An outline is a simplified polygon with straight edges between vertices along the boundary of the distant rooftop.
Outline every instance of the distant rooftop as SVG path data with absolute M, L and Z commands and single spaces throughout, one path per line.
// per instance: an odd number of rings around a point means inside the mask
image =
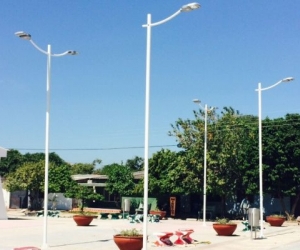
M 100 179 L 108 179 L 108 176 L 106 175 L 89 174 L 88 174 L 79 174 L 75 175 L 72 175 L 72 179 L 76 180 L 75 181 L 79 180 L 83 180 Z M 138 171 L 133 173 L 134 179 L 142 179 L 144 175 L 144 172 L 142 171 Z

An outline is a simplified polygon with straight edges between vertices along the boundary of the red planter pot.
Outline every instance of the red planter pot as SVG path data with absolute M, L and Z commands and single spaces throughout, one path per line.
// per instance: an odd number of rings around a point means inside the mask
M 143 236 L 128 236 L 114 235 L 114 239 L 113 237 L 115 243 L 118 247 L 121 250 L 141 250 L 143 246 Z
M 267 216 L 266 218 L 267 222 L 271 225 L 269 226 L 276 226 L 278 227 L 282 226 L 282 225 L 285 221 L 286 219 L 283 217 L 271 216 Z
M 213 226 L 214 230 L 216 231 L 218 235 L 223 236 L 231 236 L 233 234 L 237 227 L 237 224 L 222 224 L 214 223 Z
M 76 222 L 77 226 L 88 226 L 92 221 L 94 217 L 95 216 L 81 215 L 73 215 L 73 220 Z

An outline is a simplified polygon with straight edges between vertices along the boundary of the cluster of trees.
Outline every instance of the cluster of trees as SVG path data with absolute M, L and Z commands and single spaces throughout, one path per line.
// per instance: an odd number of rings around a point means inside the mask
M 224 107 L 219 116 L 214 109 L 208 114 L 207 179 L 207 193 L 221 195 L 224 206 L 226 197 L 234 195 L 257 194 L 259 189 L 258 144 L 258 120 L 256 116 L 242 115 L 237 111 L 230 107 Z M 280 199 L 283 209 L 289 217 L 293 216 L 300 197 L 300 114 L 287 114 L 285 117 L 273 119 L 267 118 L 262 121 L 263 145 L 263 184 L 264 192 Z M 197 177 L 195 183 L 199 183 L 203 175 L 204 127 L 204 111 L 194 111 L 195 120 L 185 120 L 179 119 L 172 127 L 170 135 L 175 136 L 180 146 L 183 150 L 179 153 L 182 164 L 182 169 L 185 173 L 188 167 Z M 283 196 L 293 196 L 294 202 L 290 212 L 284 207 Z
M 142 158 L 136 157 L 127 161 L 126 164 L 113 164 L 107 165 L 101 168 L 97 168 L 97 165 L 101 164 L 101 160 L 97 159 L 90 163 L 81 163 L 69 164 L 62 159 L 55 153 L 49 153 L 48 193 L 64 193 L 66 197 L 81 199 L 82 207 L 89 200 L 100 200 L 105 197 L 95 194 L 92 188 L 79 185 L 71 176 L 78 174 L 104 174 L 110 176 L 107 186 L 107 191 L 118 196 L 131 194 L 134 187 L 134 178 L 131 172 L 141 170 L 143 163 Z M 45 166 L 45 157 L 44 153 L 35 153 L 33 154 L 27 153 L 23 155 L 17 150 L 12 149 L 8 151 L 7 157 L 2 159 L 0 163 L 0 176 L 5 177 L 4 187 L 11 192 L 19 190 L 25 190 L 30 191 L 29 200 L 30 198 L 31 209 L 40 209 L 43 205 Z
M 259 187 L 258 146 L 258 118 L 250 115 L 242 115 L 231 107 L 224 107 L 220 114 L 213 110 L 208 113 L 207 142 L 207 194 L 221 196 L 224 207 L 226 199 L 230 196 L 253 194 L 258 194 Z M 172 151 L 168 149 L 163 149 L 153 154 L 149 161 L 149 191 L 150 195 L 163 194 L 199 194 L 200 197 L 203 192 L 204 134 L 204 110 L 194 111 L 194 119 L 179 119 L 173 124 L 169 135 L 175 137 L 179 147 L 177 151 Z M 265 192 L 281 199 L 284 211 L 292 218 L 300 197 L 300 114 L 288 114 L 284 117 L 273 119 L 267 118 L 263 120 L 263 187 Z M 79 163 L 71 165 L 67 163 L 54 153 L 50 153 L 49 182 L 49 192 L 58 192 L 67 193 L 74 184 L 71 175 L 76 174 L 103 174 L 108 176 L 106 190 L 111 194 L 118 196 L 143 194 L 143 179 L 136 181 L 133 177 L 133 172 L 143 170 L 143 159 L 139 157 L 127 160 L 125 164 L 112 164 L 97 168 L 101 162 L 98 158 L 90 164 Z M 43 192 L 44 182 L 44 154 L 29 154 L 21 155 L 17 150 L 9 150 L 7 158 L 2 159 L 0 163 L 0 175 L 6 176 L 6 187 L 11 191 L 22 189 L 32 190 L 38 194 Z M 283 202 L 283 196 L 292 196 L 294 201 L 291 211 L 287 211 Z

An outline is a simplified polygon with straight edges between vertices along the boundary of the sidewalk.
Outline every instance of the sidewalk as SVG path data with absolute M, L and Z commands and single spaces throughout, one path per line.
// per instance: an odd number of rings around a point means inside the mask
M 162 249 L 166 247 L 157 247 L 152 244 L 157 238 L 152 234 L 155 232 L 173 232 L 181 228 L 189 228 L 193 229 L 192 238 L 198 241 L 200 244 L 192 245 L 188 245 L 184 248 L 193 250 L 198 249 L 227 249 L 234 250 L 247 249 L 251 250 L 255 249 L 299 249 L 300 245 L 300 226 L 296 223 L 285 222 L 282 227 L 271 227 L 265 222 L 264 239 L 255 239 L 251 239 L 251 232 L 247 231 L 243 231 L 244 226 L 239 222 L 234 236 L 227 237 L 221 236 L 217 236 L 212 226 L 212 222 L 207 222 L 205 227 L 201 221 L 191 220 L 170 220 L 163 220 L 158 223 L 148 223 L 148 243 L 147 250 Z M 56 218 L 48 217 L 47 238 L 49 249 L 62 250 L 84 250 L 93 249 L 116 250 L 118 249 L 113 240 L 113 235 L 123 229 L 135 227 L 136 228 L 142 230 L 143 224 L 133 224 L 126 220 L 104 220 L 94 219 L 91 225 L 87 227 L 80 227 L 76 226 L 72 218 Z M 9 220 L 0 220 L 0 250 L 13 250 L 13 248 L 31 246 L 40 248 L 43 241 L 43 217 L 35 217 L 25 216 L 18 210 L 8 212 Z M 184 246 L 173 246 L 174 250 L 182 248 Z M 177 236 L 172 236 L 170 240 L 175 240 Z M 253 238 L 256 235 L 252 232 Z M 259 232 L 257 232 L 257 237 L 259 236 Z

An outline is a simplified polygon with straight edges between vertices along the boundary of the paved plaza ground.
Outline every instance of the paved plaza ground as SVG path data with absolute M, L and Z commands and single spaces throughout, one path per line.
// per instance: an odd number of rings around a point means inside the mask
M 282 227 L 271 227 L 265 222 L 264 239 L 259 239 L 260 232 L 256 233 L 257 238 L 256 240 L 254 231 L 251 238 L 251 231 L 243 231 L 244 225 L 239 221 L 234 235 L 229 237 L 221 236 L 217 236 L 212 226 L 212 222 L 207 222 L 205 227 L 201 221 L 197 221 L 193 219 L 181 220 L 167 219 L 169 220 L 162 220 L 158 223 L 148 223 L 148 241 L 147 250 L 162 249 L 170 248 L 168 247 L 156 247 L 153 243 L 156 239 L 155 232 L 173 232 L 181 228 L 189 228 L 195 230 L 191 235 L 193 239 L 197 240 L 199 244 L 194 244 L 183 246 L 174 246 L 170 247 L 175 250 L 183 248 L 192 250 L 199 249 L 227 249 L 234 250 L 249 249 L 253 250 L 262 249 L 300 249 L 300 226 L 295 222 L 285 222 Z M 120 230 L 134 227 L 141 230 L 143 226 L 140 222 L 134 224 L 125 219 L 109 220 L 94 219 L 90 226 L 86 227 L 77 227 L 72 218 L 56 218 L 48 217 L 47 240 L 49 248 L 55 250 L 86 250 L 91 249 L 114 250 L 118 249 L 113 240 L 113 235 L 119 232 Z M 0 250 L 12 250 L 16 248 L 26 247 L 30 246 L 40 248 L 43 241 L 43 217 L 32 217 L 26 216 L 19 210 L 10 210 L 8 213 L 9 220 L 0 220 Z M 177 236 L 172 236 L 171 240 L 175 240 Z

